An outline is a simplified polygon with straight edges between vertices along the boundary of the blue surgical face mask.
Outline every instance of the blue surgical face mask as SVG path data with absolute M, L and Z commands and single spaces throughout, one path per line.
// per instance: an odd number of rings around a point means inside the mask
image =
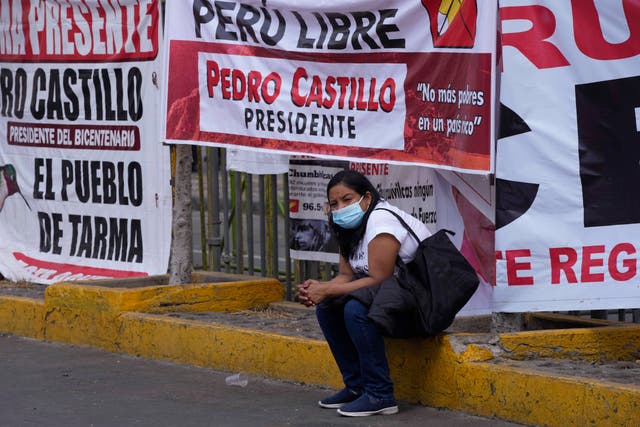
M 337 225 L 343 228 L 348 229 L 353 229 L 358 227 L 362 222 L 365 212 L 361 209 L 360 204 L 364 197 L 364 194 L 359 201 L 340 209 L 336 210 L 331 213 L 333 222 Z

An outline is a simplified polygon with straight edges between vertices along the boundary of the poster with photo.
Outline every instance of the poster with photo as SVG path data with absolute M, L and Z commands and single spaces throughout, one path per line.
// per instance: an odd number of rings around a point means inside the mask
M 383 198 L 421 220 L 434 233 L 436 224 L 435 187 L 435 171 L 429 168 L 400 166 L 396 165 L 337 161 L 323 161 L 309 158 L 295 157 L 290 160 L 289 181 L 291 237 L 290 247 L 292 259 L 318 260 L 332 262 L 338 262 L 338 252 L 337 243 L 332 239 L 327 216 L 327 185 L 334 174 L 343 169 L 352 169 L 363 173 L 371 182 Z

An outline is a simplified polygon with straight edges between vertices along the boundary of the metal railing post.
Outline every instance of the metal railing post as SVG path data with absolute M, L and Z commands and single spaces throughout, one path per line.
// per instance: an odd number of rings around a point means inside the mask
M 288 174 L 283 174 L 283 188 L 284 222 L 284 241 L 285 275 L 285 280 L 286 300 L 291 301 L 293 297 L 292 286 L 292 277 L 290 252 L 289 247 L 290 237 L 289 204 Z
M 219 188 L 220 158 L 219 148 L 207 148 L 208 176 L 208 183 L 207 187 L 208 193 L 207 203 L 208 209 L 208 236 L 207 243 L 209 248 L 210 264 L 212 271 L 219 271 L 221 267 L 221 255 L 222 239 L 220 233 L 220 192 Z
M 247 264 L 248 274 L 253 275 L 255 274 L 254 267 L 254 243 L 253 239 L 255 238 L 253 230 L 253 221 L 254 217 L 253 206 L 253 175 L 249 174 L 248 173 L 246 181 L 246 191 L 247 197 L 246 214 L 247 224 L 246 222 L 247 232 Z
M 267 241 L 266 218 L 266 193 L 265 176 L 260 174 L 259 179 L 259 194 L 260 228 L 260 254 L 261 276 L 266 277 L 267 275 L 267 263 L 266 265 L 267 248 L 266 241 Z
M 223 225 L 223 245 L 221 259 L 225 267 L 225 272 L 230 273 L 230 262 L 232 258 L 231 250 L 230 227 L 229 213 L 230 211 L 229 192 L 228 175 L 226 168 L 226 152 L 223 150 L 221 157 L 221 164 L 222 188 Z
M 196 161 L 198 181 L 198 188 L 199 202 L 198 204 L 200 220 L 200 231 L 201 253 L 202 270 L 208 270 L 207 249 L 206 222 L 205 219 L 204 194 L 203 172 L 202 151 L 202 147 L 196 146 Z
M 278 212 L 277 189 L 277 175 L 271 175 L 270 186 L 271 204 L 271 215 L 269 219 L 271 220 L 271 229 L 272 265 L 272 273 L 270 277 L 279 278 L 278 240 Z
M 233 175 L 234 179 L 234 222 L 234 246 L 235 252 L 236 274 L 243 274 L 243 244 L 242 240 L 243 236 L 242 205 L 242 172 L 235 171 Z

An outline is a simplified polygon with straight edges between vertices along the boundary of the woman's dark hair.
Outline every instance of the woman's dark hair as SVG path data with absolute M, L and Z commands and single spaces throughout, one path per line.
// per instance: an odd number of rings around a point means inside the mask
M 371 202 L 367 210 L 360 226 L 354 229 L 345 229 L 335 224 L 332 219 L 332 215 L 329 215 L 329 223 L 332 231 L 338 242 L 340 254 L 347 260 L 352 256 L 358 244 L 363 237 L 366 229 L 366 225 L 370 214 L 380 199 L 380 195 L 373 185 L 362 173 L 352 170 L 345 169 L 335 174 L 329 182 L 327 186 L 327 198 L 331 189 L 336 185 L 341 184 L 356 192 L 361 196 L 365 195 L 368 191 L 371 195 Z

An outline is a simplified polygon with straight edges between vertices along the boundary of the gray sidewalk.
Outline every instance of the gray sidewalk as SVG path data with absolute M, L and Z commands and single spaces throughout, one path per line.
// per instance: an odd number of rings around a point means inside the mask
M 85 426 L 154 426 L 390 426 L 505 427 L 517 424 L 472 416 L 463 413 L 407 404 L 400 401 L 400 413 L 396 415 L 359 418 L 340 417 L 335 411 L 319 408 L 316 402 L 332 390 L 250 376 L 247 387 L 226 386 L 225 377 L 231 373 L 106 352 L 90 348 L 75 347 L 0 334 L 0 426 L 58 426 L 62 427 Z

